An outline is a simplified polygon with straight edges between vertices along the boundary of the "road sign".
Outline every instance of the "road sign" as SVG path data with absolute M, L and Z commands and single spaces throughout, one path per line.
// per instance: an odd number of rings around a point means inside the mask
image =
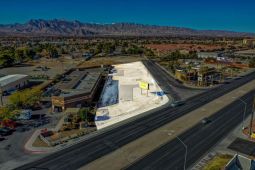
M 141 89 L 148 90 L 149 90 L 149 83 L 142 81 L 139 82 L 139 86 Z

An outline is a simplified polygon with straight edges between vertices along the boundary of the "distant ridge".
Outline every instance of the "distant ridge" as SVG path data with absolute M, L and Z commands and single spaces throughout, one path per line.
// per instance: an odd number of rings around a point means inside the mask
M 78 21 L 69 21 L 56 19 L 50 20 L 36 19 L 38 20 L 31 20 L 24 24 L 20 24 L 18 23 L 14 24 L 0 25 L 0 36 L 76 36 L 80 37 L 99 36 L 199 36 L 222 37 L 254 37 L 255 35 L 254 33 L 237 32 L 230 31 L 214 30 L 198 30 L 187 28 L 167 26 L 143 25 L 144 24 L 124 23 L 102 24 L 83 23 Z

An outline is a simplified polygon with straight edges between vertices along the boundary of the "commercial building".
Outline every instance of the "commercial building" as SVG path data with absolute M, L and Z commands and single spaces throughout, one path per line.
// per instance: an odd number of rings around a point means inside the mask
M 183 82 L 195 84 L 198 86 L 206 86 L 214 84 L 220 82 L 222 77 L 221 73 L 219 72 L 214 68 L 206 68 L 194 67 L 190 69 L 180 68 L 179 68 L 175 70 L 175 78 Z
M 13 75 L 8 75 L 0 78 L 0 92 L 5 93 L 9 93 L 7 92 L 15 90 L 20 89 L 28 85 L 28 81 L 29 77 L 28 75 L 19 74 L 15 74 Z
M 255 46 L 255 39 L 243 39 L 243 45 L 247 46 L 251 48 L 254 48 Z
M 249 49 L 251 50 L 247 50 L 239 51 L 235 52 L 234 55 L 240 57 L 255 57 L 255 49 Z
M 66 108 L 79 107 L 88 105 L 93 99 L 97 90 L 102 79 L 103 74 L 103 70 L 100 68 L 95 68 L 93 69 L 79 70 L 75 70 L 70 73 L 63 78 L 60 83 L 56 84 L 55 89 L 57 89 L 58 93 L 53 95 L 52 98 L 52 110 L 55 112 L 60 112 L 65 110 Z
M 222 57 L 222 54 L 218 52 L 199 52 L 197 54 L 199 59 L 200 58 L 204 59 L 208 58 L 212 58 L 217 59 L 218 57 Z

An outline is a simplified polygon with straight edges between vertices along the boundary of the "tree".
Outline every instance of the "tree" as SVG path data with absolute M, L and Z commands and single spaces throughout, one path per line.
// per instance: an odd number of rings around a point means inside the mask
M 5 48 L 1 48 L 0 51 L 0 65 L 5 66 L 3 67 L 7 67 L 13 65 L 15 61 L 14 50 L 14 48 L 10 47 L 3 47 Z
M 16 108 L 22 109 L 26 109 L 31 107 L 35 105 L 35 104 L 39 102 L 42 94 L 42 91 L 40 89 L 36 88 L 31 88 L 33 89 L 24 89 L 26 90 L 16 92 L 12 94 L 9 98 L 10 103 Z
M 14 109 L 9 105 L 6 106 L 1 108 L 0 109 L 0 119 L 4 121 L 8 120 L 13 119 L 15 118 L 18 111 L 19 110 Z
M 249 67 L 250 67 L 254 68 L 255 66 L 255 58 L 253 58 L 249 60 Z
M 50 57 L 53 58 L 59 57 L 58 56 L 58 52 L 56 48 L 54 47 L 50 47 L 49 49 L 48 47 L 48 52 Z
M 35 52 L 35 51 L 30 48 L 25 48 L 23 49 L 24 53 L 24 58 L 30 60 L 34 57 L 36 53 Z
M 8 54 L 0 54 L 0 65 L 5 66 L 3 67 L 8 67 L 12 65 L 13 65 L 15 60 L 14 61 L 14 57 L 13 57 Z
M 22 49 L 16 49 L 15 52 L 14 56 L 15 54 L 15 61 L 18 62 L 22 62 L 24 59 L 24 50 Z
M 83 108 L 78 112 L 80 113 L 78 113 L 82 121 L 88 121 L 88 115 L 90 111 L 89 108 Z

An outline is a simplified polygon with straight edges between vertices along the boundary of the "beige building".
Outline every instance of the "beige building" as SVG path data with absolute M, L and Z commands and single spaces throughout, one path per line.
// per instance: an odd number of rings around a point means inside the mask
M 253 48 L 255 47 L 255 39 L 243 39 L 243 45 Z
M 68 75 L 66 75 L 65 80 L 57 84 L 56 88 L 60 90 L 60 92 L 58 95 L 52 96 L 52 111 L 55 112 L 61 112 L 65 110 L 67 109 L 65 108 L 73 108 L 78 107 L 85 106 L 90 103 L 93 99 L 101 82 L 102 78 L 102 70 L 100 69 L 88 69 L 86 70 L 76 70 L 72 72 Z

